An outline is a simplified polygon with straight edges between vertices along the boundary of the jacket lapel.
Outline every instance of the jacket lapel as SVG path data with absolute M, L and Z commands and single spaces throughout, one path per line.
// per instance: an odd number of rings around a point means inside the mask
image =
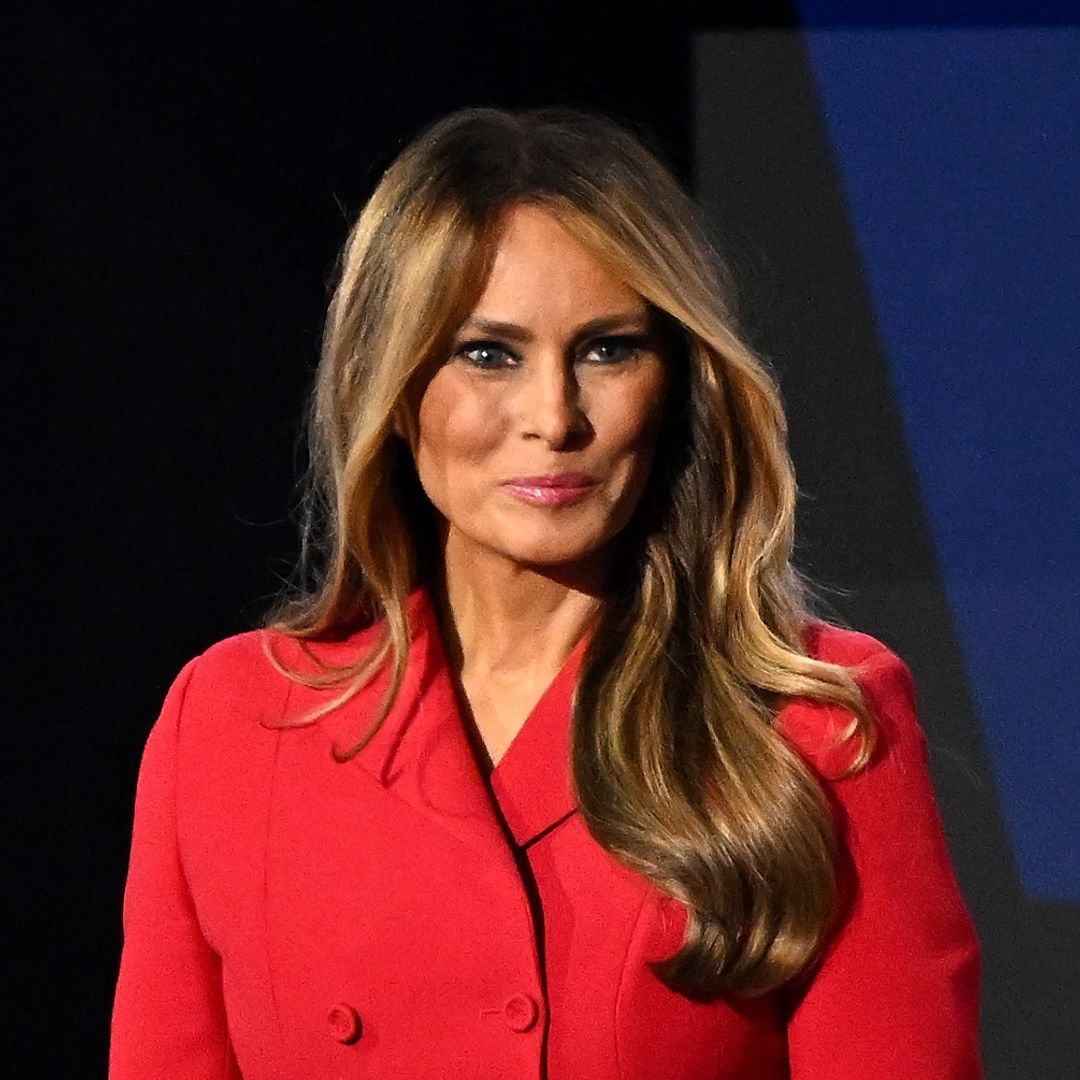
M 491 774 L 490 785 L 483 776 L 465 730 L 443 646 L 433 598 L 427 588 L 421 585 L 408 596 L 407 612 L 412 640 L 404 682 L 392 709 L 369 743 L 341 768 L 361 767 L 389 792 L 464 842 L 484 845 L 510 856 L 505 828 L 518 846 L 525 846 L 575 812 L 569 765 L 569 732 L 574 687 L 588 637 L 580 640 Z M 342 752 L 363 738 L 389 678 L 385 671 L 344 706 L 318 721 L 335 751 Z M 375 642 L 374 630 L 365 630 L 340 643 L 320 643 L 313 651 L 333 664 L 354 660 L 360 650 Z M 304 691 L 295 686 L 291 711 L 296 712 L 296 697 L 314 693 L 323 701 L 327 691 Z
M 389 794 L 405 802 L 425 818 L 466 843 L 484 846 L 498 860 L 513 865 L 498 815 L 467 740 L 437 637 L 438 628 L 426 589 L 418 588 L 408 595 L 407 610 L 411 642 L 404 682 L 390 711 L 368 744 L 337 768 L 364 770 Z M 327 755 L 344 753 L 361 740 L 369 728 L 390 678 L 385 670 L 349 701 L 317 722 L 329 742 L 324 744 Z M 344 641 L 312 643 L 312 650 L 322 661 L 339 664 L 354 661 L 377 642 L 375 627 L 357 632 Z M 340 691 L 309 690 L 294 684 L 289 712 L 295 716 Z M 290 649 L 287 654 L 295 664 L 298 650 Z M 303 670 L 313 670 L 311 661 L 304 662 Z
M 587 634 L 578 643 L 506 751 L 491 775 L 491 786 L 505 820 L 517 844 L 523 848 L 570 816 L 577 808 L 573 790 L 570 763 L 570 734 L 574 692 L 580 667 L 588 641 Z

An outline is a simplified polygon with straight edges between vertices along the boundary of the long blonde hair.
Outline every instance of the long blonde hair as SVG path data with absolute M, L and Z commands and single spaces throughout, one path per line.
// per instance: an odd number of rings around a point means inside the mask
M 349 699 L 384 668 L 390 673 L 387 691 L 367 732 L 342 758 L 358 753 L 383 721 L 403 681 L 409 647 L 406 595 L 436 571 L 435 522 L 411 462 L 419 396 L 484 289 L 506 209 L 522 202 L 550 210 L 573 236 L 643 298 L 667 329 L 676 388 L 649 484 L 622 542 L 632 570 L 612 586 L 581 668 L 572 717 L 572 775 L 583 820 L 598 844 L 688 906 L 690 921 L 682 948 L 654 968 L 666 985 L 693 998 L 761 994 L 807 970 L 817 958 L 838 912 L 837 846 L 831 814 L 819 780 L 772 724 L 783 702 L 800 696 L 841 706 L 853 715 L 847 733 L 860 741 L 849 773 L 867 764 L 875 729 L 852 670 L 807 656 L 812 594 L 807 580 L 791 565 L 796 491 L 779 392 L 766 367 L 737 334 L 728 277 L 693 203 L 655 152 L 626 128 L 601 115 L 557 108 L 516 111 L 471 107 L 427 127 L 389 166 L 348 236 L 330 308 L 309 416 L 310 460 L 299 578 L 264 623 L 304 644 L 366 623 L 382 626 L 373 647 L 349 665 L 304 674 L 270 657 L 290 677 L 309 686 L 342 686 L 334 699 L 294 722 L 311 723 Z

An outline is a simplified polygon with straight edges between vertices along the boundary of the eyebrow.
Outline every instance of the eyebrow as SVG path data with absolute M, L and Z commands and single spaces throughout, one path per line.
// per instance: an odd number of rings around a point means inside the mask
M 648 312 L 642 309 L 600 317 L 586 322 L 577 327 L 573 336 L 574 340 L 580 340 L 588 337 L 621 329 L 645 330 L 647 326 Z M 471 317 L 462 325 L 461 330 L 471 329 L 503 337 L 511 341 L 523 344 L 531 344 L 536 338 L 527 328 L 508 322 L 475 317 Z

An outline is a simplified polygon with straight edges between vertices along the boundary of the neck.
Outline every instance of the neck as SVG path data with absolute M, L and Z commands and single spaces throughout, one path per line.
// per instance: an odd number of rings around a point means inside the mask
M 451 533 L 444 541 L 442 569 L 435 593 L 450 662 L 458 672 L 485 679 L 542 676 L 560 668 L 599 613 L 608 559 L 594 556 L 580 564 L 556 568 L 524 567 L 489 551 L 464 550 Z

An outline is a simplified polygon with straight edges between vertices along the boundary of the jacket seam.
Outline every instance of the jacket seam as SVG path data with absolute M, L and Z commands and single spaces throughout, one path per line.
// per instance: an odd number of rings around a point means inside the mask
M 182 838 L 185 830 L 181 828 L 180 792 L 181 774 L 181 743 L 184 727 L 186 702 L 199 662 L 204 654 L 200 653 L 189 662 L 190 668 L 186 679 L 182 687 L 179 701 L 177 706 L 174 736 L 174 753 L 172 793 L 173 805 L 172 809 L 177 861 L 185 893 L 190 901 L 191 909 L 203 941 L 220 960 L 220 953 L 210 942 L 191 886 L 186 857 L 183 848 Z
M 271 933 L 269 913 L 269 881 L 271 826 L 275 790 L 281 745 L 282 731 L 279 727 L 275 732 L 274 749 L 270 766 L 269 785 L 263 833 L 262 854 L 262 915 L 263 947 L 268 978 L 270 1004 L 277 1032 L 279 1048 L 285 1058 L 285 1038 L 276 979 L 273 976 L 272 966 Z M 287 715 L 295 684 L 290 678 L 286 686 L 284 700 L 281 706 L 281 719 Z
M 624 1076 L 621 1043 L 620 1016 L 623 996 L 633 953 L 633 948 L 639 934 L 649 898 L 649 891 L 646 887 L 643 891 L 641 901 L 627 943 L 626 958 L 623 964 L 614 1001 L 613 1013 L 614 1045 L 616 1069 L 616 1075 L 620 1077 Z

